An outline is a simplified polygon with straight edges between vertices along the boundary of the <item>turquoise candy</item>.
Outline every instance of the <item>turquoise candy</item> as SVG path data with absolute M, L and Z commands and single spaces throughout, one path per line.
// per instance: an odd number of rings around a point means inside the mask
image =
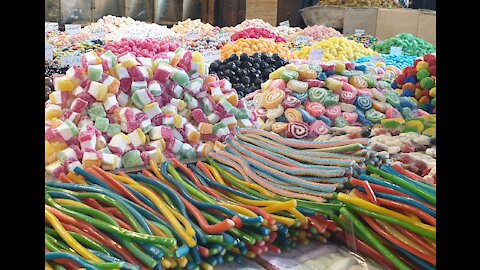
M 108 118 L 98 117 L 95 119 L 95 123 L 94 125 L 98 130 L 102 132 L 106 132 L 108 129 L 109 124 L 109 120 Z
M 325 107 L 338 104 L 339 102 L 339 95 L 331 93 L 329 93 L 325 98 L 323 104 Z
M 366 111 L 365 115 L 366 119 L 374 123 L 380 123 L 381 120 L 386 118 L 385 114 L 381 113 L 381 112 L 374 110 L 376 109 L 371 109 L 367 111 Z
M 397 92 L 393 91 L 388 91 L 383 95 L 385 95 L 387 102 L 393 106 L 395 108 L 399 106 L 400 104 L 400 98 Z
M 308 92 L 299 93 L 297 92 L 292 92 L 291 95 L 298 99 L 303 103 L 306 99 L 307 101 L 308 96 Z
M 124 168 L 129 168 L 143 166 L 143 161 L 141 157 L 140 152 L 139 150 L 130 150 L 129 152 L 125 153 L 122 157 L 121 161 Z
M 183 159 L 193 159 L 197 157 L 197 154 L 194 148 L 187 144 L 185 144 L 182 147 L 181 151 L 180 149 L 180 155 L 182 158 Z
M 346 120 L 346 119 L 341 116 L 339 116 L 335 118 L 334 123 L 335 127 L 342 128 L 349 125 L 349 124 Z
M 102 118 L 106 117 L 106 113 L 103 106 L 102 105 L 98 105 L 88 109 L 88 111 L 87 112 L 91 119 L 97 119 L 98 117 Z
M 402 97 L 400 97 L 400 106 L 403 107 L 409 107 L 411 109 L 415 109 L 417 105 L 413 100 L 408 97 L 404 96 Z
M 354 103 L 355 106 L 360 109 L 364 111 L 368 110 L 369 109 L 372 107 L 372 101 L 370 97 L 368 96 L 361 96 L 357 97 Z
M 292 79 L 297 80 L 299 76 L 299 73 L 296 71 L 286 70 L 282 72 L 280 78 L 287 81 L 292 80 Z
M 250 118 L 248 116 L 247 109 L 245 108 L 241 108 L 237 110 L 237 114 L 234 114 L 236 119 L 246 119 Z
M 328 92 L 326 89 L 317 87 L 313 87 L 308 90 L 308 97 L 310 101 L 314 102 L 318 102 L 323 103 L 325 99 L 325 98 L 328 94 Z
M 315 122 L 317 119 L 309 114 L 307 111 L 301 108 L 297 108 L 298 111 L 302 114 L 302 118 L 303 122 L 310 124 L 311 123 Z
M 403 107 L 400 112 L 401 112 L 402 115 L 405 120 L 407 120 L 413 117 L 413 115 L 412 110 L 408 107 Z
M 108 136 L 112 137 L 117 134 L 121 132 L 121 125 L 119 124 L 113 123 L 108 125 L 107 131 L 106 131 Z

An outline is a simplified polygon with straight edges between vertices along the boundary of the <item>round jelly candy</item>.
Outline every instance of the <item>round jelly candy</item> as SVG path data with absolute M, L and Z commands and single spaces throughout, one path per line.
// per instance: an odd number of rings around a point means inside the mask
M 325 115 L 326 116 L 330 119 L 333 120 L 342 114 L 340 106 L 331 106 L 326 108 Z
M 412 76 L 406 77 L 404 81 L 404 85 L 406 83 L 410 83 L 415 84 L 417 82 L 416 75 L 414 75 Z
M 360 96 L 356 99 L 354 104 L 360 109 L 364 111 L 365 111 L 371 108 L 372 106 L 372 101 L 370 97 L 366 96 Z
M 393 107 L 397 107 L 400 103 L 399 96 L 396 92 L 392 91 L 387 91 L 385 94 L 386 99 L 388 103 L 392 105 Z
M 290 108 L 296 108 L 300 106 L 301 105 L 301 101 L 295 97 L 293 96 L 288 96 L 284 98 L 282 102 L 282 105 L 285 109 Z
M 352 124 L 356 122 L 358 118 L 358 114 L 354 112 L 342 112 L 342 115 L 345 120 L 350 124 Z
M 342 103 L 353 104 L 356 98 L 356 97 L 355 93 L 348 91 L 342 91 L 339 96 L 339 98 Z
M 323 104 L 324 106 L 328 106 L 338 104 L 339 102 L 339 95 L 331 93 L 329 93 L 325 98 Z
M 329 132 L 329 128 L 327 124 L 321 120 L 318 120 L 310 124 L 309 128 L 309 132 L 313 135 L 317 136 L 326 134 Z
M 281 104 L 285 96 L 285 92 L 283 90 L 277 89 L 273 89 L 273 90 L 266 92 L 263 93 L 262 106 L 267 109 L 272 109 L 277 108 L 279 104 Z
M 291 94 L 291 95 L 298 99 L 303 103 L 306 99 L 307 101 L 308 95 L 308 93 L 307 92 L 301 93 L 294 92 L 292 93 Z
M 425 61 L 419 61 L 416 65 L 416 70 L 419 71 L 424 69 L 428 69 L 429 68 L 429 64 Z
M 288 81 L 294 79 L 298 79 L 299 75 L 300 74 L 296 71 L 286 70 L 285 71 L 284 70 L 280 76 L 281 79 Z
M 310 115 L 314 117 L 318 117 L 324 114 L 325 112 L 325 108 L 321 103 L 315 102 L 308 102 L 305 106 L 305 108 Z
M 346 119 L 341 116 L 339 116 L 335 118 L 334 123 L 335 127 L 342 128 L 349 125 L 349 124 Z
M 402 117 L 401 113 L 396 109 L 394 108 L 390 108 L 386 110 L 385 114 L 387 118 L 400 118 Z
M 288 122 L 292 123 L 293 122 L 302 122 L 303 120 L 303 118 L 301 112 L 296 109 L 292 108 L 289 108 L 285 110 L 284 114 Z
M 412 83 L 405 83 L 402 87 L 401 89 L 404 90 L 408 90 L 406 89 L 414 91 L 416 89 L 414 84 Z
M 421 88 L 424 89 L 429 90 L 434 87 L 435 82 L 434 81 L 431 77 L 427 77 L 423 79 L 420 82 Z
M 429 69 L 423 69 L 419 71 L 418 71 L 416 76 L 419 82 L 420 81 L 422 80 L 422 79 L 430 76 L 430 74 L 428 70 Z
M 371 109 L 367 111 L 366 110 L 365 115 L 366 119 L 374 123 L 380 123 L 380 121 L 386 117 L 385 114 L 382 113 L 373 109 Z
M 285 132 L 286 137 L 298 139 L 302 139 L 308 137 L 309 133 L 309 127 L 306 123 L 300 122 L 291 122 L 293 123 L 288 123 Z
M 317 120 L 316 118 L 311 115 L 305 110 L 301 108 L 297 108 L 296 110 L 297 110 L 301 113 L 303 121 L 304 122 L 309 124 Z
M 404 90 L 401 95 L 403 97 L 413 97 L 414 95 L 414 91 L 412 90 Z
M 434 87 L 430 89 L 429 94 L 431 97 L 436 97 L 436 87 Z
M 313 87 L 309 89 L 308 90 L 308 96 L 310 101 L 315 102 L 319 102 L 323 103 L 325 99 L 325 98 L 328 94 L 328 92 L 326 89 L 317 87 Z
M 349 83 L 358 89 L 367 88 L 368 86 L 368 85 L 365 79 L 359 76 L 353 76 L 349 78 Z
M 276 122 L 274 123 L 273 123 L 271 128 L 273 132 L 274 132 L 278 134 L 283 134 L 286 129 L 288 125 L 288 123 L 280 122 Z

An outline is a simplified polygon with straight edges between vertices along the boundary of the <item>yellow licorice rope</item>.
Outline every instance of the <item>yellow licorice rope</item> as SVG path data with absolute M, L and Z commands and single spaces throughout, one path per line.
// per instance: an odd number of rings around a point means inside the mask
M 102 260 L 85 248 L 72 237 L 68 232 L 62 225 L 55 215 L 54 215 L 49 211 L 45 208 L 45 217 L 49 222 L 62 239 L 72 248 L 80 255 L 86 259 L 89 260 L 97 262 L 105 262 Z

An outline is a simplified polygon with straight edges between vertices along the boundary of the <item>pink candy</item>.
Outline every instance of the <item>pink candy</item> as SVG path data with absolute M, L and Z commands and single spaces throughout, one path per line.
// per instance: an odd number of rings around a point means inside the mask
M 334 105 L 336 106 L 328 106 L 330 107 L 326 108 L 325 115 L 326 116 L 333 121 L 334 121 L 334 119 L 342 114 L 342 112 L 340 106 Z
M 342 115 L 345 120 L 350 124 L 352 124 L 356 122 L 358 118 L 358 114 L 355 112 L 343 112 Z
M 267 29 L 263 28 L 259 28 L 251 27 L 253 28 L 248 28 L 238 32 L 232 35 L 231 38 L 232 42 L 242 38 L 257 38 L 255 39 L 262 38 L 270 38 L 274 39 L 275 42 L 286 42 L 286 38 L 277 35 L 271 31 Z
M 120 41 L 107 43 L 104 48 L 105 51 L 111 50 L 116 56 L 125 52 L 129 52 L 137 57 L 151 57 L 160 53 L 163 52 L 175 51 L 179 46 L 179 44 L 169 42 L 164 40 L 160 41 L 152 38 L 148 38 L 143 40 L 138 39 L 130 40 L 124 38 Z

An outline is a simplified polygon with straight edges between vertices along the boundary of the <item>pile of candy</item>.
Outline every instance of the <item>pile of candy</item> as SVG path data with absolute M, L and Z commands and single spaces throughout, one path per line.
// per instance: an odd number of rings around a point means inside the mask
M 248 19 L 250 20 L 246 20 L 239 24 L 233 27 L 224 27 L 225 31 L 231 32 L 233 34 L 240 31 L 250 28 L 260 28 L 270 30 L 275 32 L 276 34 L 276 29 L 269 23 L 261 19 Z
M 190 40 L 184 40 L 183 43 L 183 47 L 188 50 L 193 51 L 198 51 L 202 53 L 202 52 L 207 51 L 216 50 L 221 48 L 231 40 L 220 39 L 215 37 L 214 38 L 208 37 L 202 37 L 194 41 Z
M 251 55 L 257 52 L 260 53 L 266 53 L 270 55 L 276 53 L 278 53 L 280 57 L 289 60 L 294 58 L 294 54 L 290 51 L 286 45 L 281 43 L 277 43 L 271 40 L 262 38 L 256 39 L 242 39 L 235 40 L 235 42 L 229 43 L 222 47 L 220 51 L 221 55 L 221 60 L 225 59 L 229 57 L 233 54 L 241 55 L 242 53 L 246 53 L 247 55 Z
M 388 9 L 400 8 L 402 7 L 394 0 L 322 0 L 317 4 L 320 5 L 325 5 L 344 6 L 349 7 L 370 8 L 390 8 Z
M 167 52 L 174 52 L 179 46 L 179 44 L 173 43 L 164 40 L 160 41 L 156 39 L 152 38 L 142 39 L 133 39 L 123 38 L 119 41 L 111 42 L 105 45 L 104 50 L 113 52 L 117 56 L 122 54 L 128 52 L 137 57 L 153 57 L 160 53 Z
M 399 55 L 395 55 L 386 54 L 380 56 L 385 59 L 384 63 L 388 66 L 394 66 L 400 69 L 413 65 L 414 60 L 418 58 L 415 56 Z M 368 64 L 372 63 L 373 57 L 371 56 L 366 56 L 355 60 L 352 62 L 359 63 Z
M 379 40 L 375 37 L 370 35 L 364 34 L 353 34 L 346 37 L 350 40 L 353 40 L 357 42 L 361 43 L 367 48 L 368 48 L 375 44 L 379 42 Z
M 260 88 L 261 84 L 267 80 L 270 73 L 276 69 L 287 64 L 287 61 L 283 59 L 276 53 L 269 57 L 266 53 L 254 53 L 251 57 L 244 53 L 238 56 L 235 53 L 223 61 L 218 60 L 209 65 L 209 70 L 210 74 L 216 74 L 221 79 L 227 79 L 232 83 L 232 87 L 236 90 L 240 98 Z
M 391 38 L 382 41 L 370 47 L 375 51 L 384 54 L 390 54 L 390 47 L 402 47 L 402 55 L 415 56 L 423 56 L 423 55 L 436 52 L 436 48 L 431 44 L 424 40 L 416 37 L 409 33 L 403 33 Z
M 276 35 L 275 33 L 267 29 L 263 28 L 247 28 L 247 29 L 237 32 L 231 36 L 231 41 L 235 41 L 241 38 L 243 39 L 252 38 L 260 38 L 273 39 L 273 41 L 278 42 L 286 42 L 286 40 L 284 37 Z
M 85 54 L 82 58 L 82 67 L 69 69 L 65 75 L 55 76 L 53 80 L 55 91 L 51 93 L 45 108 L 45 131 L 46 171 L 54 176 L 58 176 L 62 172 L 69 171 L 78 166 L 87 167 L 93 164 L 110 170 L 122 167 L 129 168 L 147 164 L 150 159 L 159 162 L 167 158 L 189 159 L 205 155 L 216 147 L 221 147 L 221 142 L 237 124 L 242 127 L 259 127 L 254 115 L 247 110 L 228 80 L 219 80 L 215 75 L 207 76 L 201 55 L 197 52 L 192 53 L 179 48 L 172 55 L 168 53 L 159 55 L 155 58 L 135 57 L 129 53 L 120 54 L 117 58 L 110 50 L 99 57 L 93 52 Z
M 214 36 L 218 31 L 219 33 L 220 28 L 216 26 L 212 26 L 212 25 L 208 23 L 204 23 L 199 19 L 191 20 L 189 17 L 188 19 L 184 21 L 180 21 L 171 28 L 171 30 L 178 34 L 178 35 L 183 36 L 187 35 L 190 32 L 198 32 L 200 33 L 199 37 L 214 37 Z
M 399 118 L 386 119 L 382 121 L 380 126 L 389 130 L 389 132 L 396 134 L 408 132 L 413 132 L 422 134 L 429 137 L 436 137 L 436 115 L 424 115 L 420 117 L 412 117 L 412 114 L 405 113 L 405 115 L 401 115 Z
M 82 29 L 82 33 L 91 36 L 92 29 L 93 30 L 99 28 L 103 28 L 107 34 L 117 31 L 117 30 L 126 26 L 132 24 L 136 23 L 137 21 L 129 17 L 119 17 L 111 15 L 108 15 L 101 18 L 96 22 L 86 26 Z
M 297 58 L 304 59 L 308 59 L 311 50 L 316 49 L 323 50 L 323 61 L 338 60 L 346 62 L 357 59 L 364 56 L 377 55 L 372 49 L 363 47 L 363 44 L 353 41 L 343 37 L 334 37 L 318 42 L 316 42 L 310 46 L 305 46 L 300 50 L 294 52 Z
M 50 93 L 51 94 L 53 90 L 52 89 L 54 85 L 53 86 L 53 81 L 51 77 L 47 77 L 46 75 L 45 80 L 45 100 L 46 102 L 49 98 Z
M 55 49 L 56 48 L 69 48 L 80 42 L 84 42 L 90 40 L 90 36 L 83 33 L 77 34 L 68 34 L 65 32 L 60 31 L 58 32 L 51 32 L 45 33 L 45 43 L 53 44 Z
M 333 28 L 325 26 L 326 25 L 316 25 L 312 26 L 308 26 L 298 35 L 302 35 L 312 37 L 314 41 L 320 41 L 328 39 L 332 37 L 340 37 L 343 35 L 342 34 Z
M 262 84 L 262 90 L 254 92 L 246 96 L 246 104 L 262 122 L 262 127 L 266 130 L 270 130 L 283 136 L 297 138 L 311 138 L 328 133 L 330 127 L 344 127 L 350 125 L 371 126 L 381 123 L 382 119 L 403 118 L 407 119 L 429 114 L 423 110 L 416 108 L 416 103 L 410 97 L 400 97 L 398 93 L 392 90 L 388 79 L 368 72 L 366 66 L 350 63 L 337 62 L 333 64 L 317 64 L 313 63 L 299 64 L 289 64 L 271 73 L 268 81 Z M 393 67 L 382 67 L 378 68 L 384 73 L 389 72 L 393 78 L 398 75 L 399 70 Z
M 57 62 L 59 61 L 45 61 L 45 77 L 51 77 L 55 74 L 65 74 L 69 67 L 63 67 Z
M 291 27 L 285 26 L 281 25 L 283 26 L 277 26 L 274 31 L 278 33 L 279 36 L 285 37 L 287 41 L 291 41 L 289 42 L 295 41 L 296 37 L 302 33 L 303 31 L 303 29 L 299 27 Z
M 100 40 L 90 40 L 88 41 L 76 42 L 68 46 L 54 47 L 53 58 L 54 61 L 61 62 L 62 57 L 75 56 L 80 55 L 87 52 L 94 51 L 100 53 L 103 51 L 104 42 Z
M 396 89 L 400 96 L 411 97 L 418 101 L 417 107 L 422 109 L 430 113 L 436 113 L 436 55 L 428 54 L 423 56 L 423 60 L 419 59 L 415 60 L 413 66 L 410 66 L 403 69 L 401 74 L 392 82 L 392 88 Z

